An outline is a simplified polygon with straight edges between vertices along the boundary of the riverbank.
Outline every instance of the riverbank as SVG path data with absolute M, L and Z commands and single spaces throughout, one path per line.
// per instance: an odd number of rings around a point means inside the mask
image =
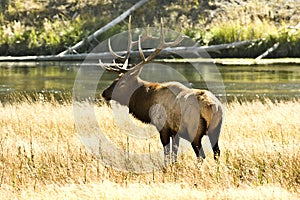
M 244 58 L 210 58 L 212 59 L 206 58 L 192 58 L 188 59 L 157 59 L 152 62 L 165 63 L 203 63 L 220 65 L 225 66 L 246 66 L 269 65 L 286 65 L 291 64 L 296 65 L 300 65 L 300 58 L 276 58 L 262 59 L 256 60 L 258 59 Z M 94 66 L 100 64 L 96 62 L 95 63 L 87 64 L 81 63 L 86 59 L 86 55 L 79 56 L 69 55 L 64 56 L 7 56 L 0 56 L 0 66 L 16 66 L 21 65 L 24 67 L 29 66 L 36 65 L 37 62 L 41 64 L 51 62 L 61 62 L 66 61 L 69 66 L 73 63 L 67 61 L 74 61 L 74 65 L 79 66 L 77 65 L 81 65 Z M 95 56 L 96 61 L 98 57 Z M 91 59 L 91 57 L 88 58 Z
M 213 63 L 217 65 L 228 66 L 247 66 L 268 65 L 286 65 L 291 64 L 296 65 L 300 65 L 300 58 L 278 58 L 262 59 L 256 60 L 258 59 L 244 58 L 217 58 L 207 59 L 200 58 L 196 59 L 159 59 L 155 60 L 156 62 L 173 63 Z
M 182 33 L 192 38 L 201 45 L 208 45 L 221 44 L 256 39 L 256 41 L 242 48 L 232 49 L 211 53 L 211 57 L 225 57 L 254 58 L 260 55 L 276 43 L 280 43 L 279 48 L 268 57 L 300 57 L 300 39 L 299 26 L 300 6 L 298 2 L 290 1 L 283 4 L 281 0 L 276 0 L 271 2 L 266 0 L 262 1 L 255 0 L 250 2 L 223 0 L 221 1 L 202 1 L 192 1 L 187 4 L 183 1 L 150 1 L 136 11 L 132 13 L 133 18 L 132 27 L 158 26 L 161 16 L 165 19 L 165 26 L 169 28 Z M 133 5 L 136 1 L 106 1 L 102 0 L 90 1 L 69 0 L 65 1 L 30 1 L 18 0 L 14 1 L 2 1 L 0 5 L 0 34 L 0 55 L 4 56 L 37 55 L 55 55 L 73 45 L 109 22 Z M 109 30 L 78 51 L 86 52 L 91 50 L 98 42 L 127 29 L 125 21 Z
M 226 105 L 226 113 L 224 125 L 220 138 L 221 157 L 218 163 L 214 162 L 212 154 L 208 151 L 208 156 L 202 164 L 198 163 L 191 147 L 180 157 L 178 163 L 167 167 L 165 171 L 157 171 L 141 174 L 116 171 L 90 155 L 80 141 L 74 120 L 73 107 L 70 103 L 58 104 L 52 101 L 46 102 L 33 102 L 27 101 L 16 104 L 0 106 L 1 147 L 0 152 L 1 163 L 0 170 L 0 195 L 7 198 L 42 199 L 50 197 L 55 199 L 66 198 L 80 198 L 85 199 L 110 197 L 118 199 L 145 198 L 151 198 L 160 199 L 174 197 L 194 199 L 201 197 L 211 199 L 233 199 L 237 198 L 250 199 L 296 199 L 300 197 L 299 168 L 300 130 L 299 117 L 300 101 L 273 102 L 267 100 L 263 103 L 258 101 L 252 102 L 233 102 Z M 135 127 L 121 127 L 116 122 L 110 109 L 106 106 L 95 106 L 95 114 L 99 126 L 113 143 L 126 152 L 151 151 L 162 150 L 158 135 L 153 127 L 134 120 Z M 133 138 L 128 139 L 128 130 L 142 131 L 154 133 L 155 137 L 146 141 Z

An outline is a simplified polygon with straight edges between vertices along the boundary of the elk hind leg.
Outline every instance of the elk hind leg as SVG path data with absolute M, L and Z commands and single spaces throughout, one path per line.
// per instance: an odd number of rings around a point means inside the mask
M 203 149 L 202 146 L 201 142 L 203 137 L 206 133 L 206 123 L 204 119 L 201 119 L 200 121 L 196 135 L 193 139 L 191 144 L 192 144 L 193 149 L 197 157 L 200 158 L 205 159 L 205 154 Z
M 208 129 L 208 135 L 210 142 L 211 143 L 214 154 L 214 159 L 217 160 L 218 160 L 218 159 L 220 155 L 220 151 L 218 143 L 219 137 L 221 130 L 222 121 L 220 121 L 217 126 L 217 127 L 212 130 Z

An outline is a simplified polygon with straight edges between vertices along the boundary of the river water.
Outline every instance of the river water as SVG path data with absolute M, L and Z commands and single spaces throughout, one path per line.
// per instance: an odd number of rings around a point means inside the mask
M 219 97 L 229 101 L 233 99 L 247 100 L 260 99 L 266 98 L 283 100 L 300 99 L 300 66 L 294 65 L 276 65 L 254 66 L 218 66 L 207 64 L 202 64 L 196 68 L 192 64 L 176 63 L 163 63 L 159 64 L 155 63 L 148 67 L 145 67 L 141 76 L 145 79 L 151 81 L 170 81 L 172 80 L 179 81 L 190 87 L 197 88 L 207 88 L 213 91 Z M 67 94 L 71 97 L 75 81 L 78 71 L 88 69 L 90 66 L 81 66 L 81 63 L 55 62 L 50 63 L 0 63 L 0 101 L 5 102 L 9 96 L 16 96 L 24 94 L 54 94 L 55 97 L 61 97 Z M 105 72 L 105 73 L 100 72 L 97 90 L 99 95 L 103 89 L 109 85 L 116 76 L 116 74 Z

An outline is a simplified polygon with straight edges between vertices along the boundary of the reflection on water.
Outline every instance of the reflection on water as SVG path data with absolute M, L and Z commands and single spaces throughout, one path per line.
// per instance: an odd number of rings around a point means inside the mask
M 74 78 L 76 74 L 79 67 L 73 66 L 46 65 L 32 65 L 22 65 L 14 66 L 4 65 L 0 66 L 0 94 L 6 94 L 15 91 L 40 91 L 45 90 L 57 92 L 61 90 L 68 89 L 72 89 L 74 82 Z
M 280 99 L 291 99 L 300 97 L 300 66 L 290 66 L 277 65 L 273 66 L 243 66 L 237 67 L 231 66 L 221 67 L 220 71 L 223 77 L 224 82 L 228 96 L 235 96 L 238 98 L 261 97 L 267 97 L 273 99 L 275 98 Z
M 254 99 L 258 98 L 287 99 L 300 98 L 300 66 L 285 65 L 273 66 L 219 66 L 218 69 L 221 74 L 223 80 L 221 80 L 217 73 L 211 70 L 211 66 L 205 64 L 201 65 L 201 75 L 194 67 L 189 64 L 167 64 L 169 65 L 163 64 L 153 64 L 144 68 L 142 78 L 151 81 L 156 81 L 173 80 L 181 82 L 189 87 L 200 88 L 208 88 L 214 91 L 218 97 L 224 94 L 218 93 L 218 88 L 209 87 L 215 83 L 223 82 L 225 87 L 227 100 L 231 100 L 235 98 L 240 99 Z M 36 63 L 19 63 L 15 64 L 7 63 L 0 63 L 0 100 L 5 101 L 6 97 L 11 94 L 21 92 L 47 93 L 60 94 L 60 96 L 66 93 L 71 93 L 73 88 L 75 77 L 80 67 L 80 63 L 65 63 L 44 63 L 40 64 Z M 106 87 L 117 75 L 105 72 L 102 76 L 98 85 L 98 94 Z M 221 84 L 215 84 L 217 86 Z

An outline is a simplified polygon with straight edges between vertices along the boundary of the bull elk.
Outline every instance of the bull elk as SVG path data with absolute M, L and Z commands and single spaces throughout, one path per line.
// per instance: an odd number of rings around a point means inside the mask
M 129 20 L 128 31 L 128 46 L 126 56 L 119 56 L 113 51 L 109 39 L 108 43 L 109 50 L 115 59 L 122 60 L 121 64 L 114 63 L 110 64 L 104 64 L 99 60 L 101 67 L 107 70 L 118 72 L 119 76 L 113 82 L 110 86 L 103 91 L 102 96 L 106 101 L 113 100 L 128 107 L 131 114 L 142 122 L 153 124 L 159 132 L 161 141 L 164 148 L 165 161 L 170 152 L 170 138 L 172 138 L 172 147 L 173 155 L 176 160 L 180 137 L 189 140 L 197 157 L 206 158 L 201 143 L 202 137 L 207 134 L 211 142 L 215 160 L 219 157 L 220 153 L 218 142 L 222 124 L 223 107 L 221 103 L 210 91 L 197 89 L 191 89 L 178 82 L 169 82 L 159 83 L 142 80 L 139 76 L 144 65 L 150 62 L 164 49 L 175 46 L 182 42 L 185 37 L 181 35 L 171 42 L 165 42 L 165 36 L 162 21 L 160 27 L 160 34 L 158 47 L 146 58 L 141 47 L 143 41 L 153 37 L 146 34 L 140 35 L 137 41 L 132 41 L 132 36 L 130 30 L 130 22 Z M 138 45 L 141 61 L 132 67 L 129 67 L 128 61 L 131 51 L 133 45 Z

